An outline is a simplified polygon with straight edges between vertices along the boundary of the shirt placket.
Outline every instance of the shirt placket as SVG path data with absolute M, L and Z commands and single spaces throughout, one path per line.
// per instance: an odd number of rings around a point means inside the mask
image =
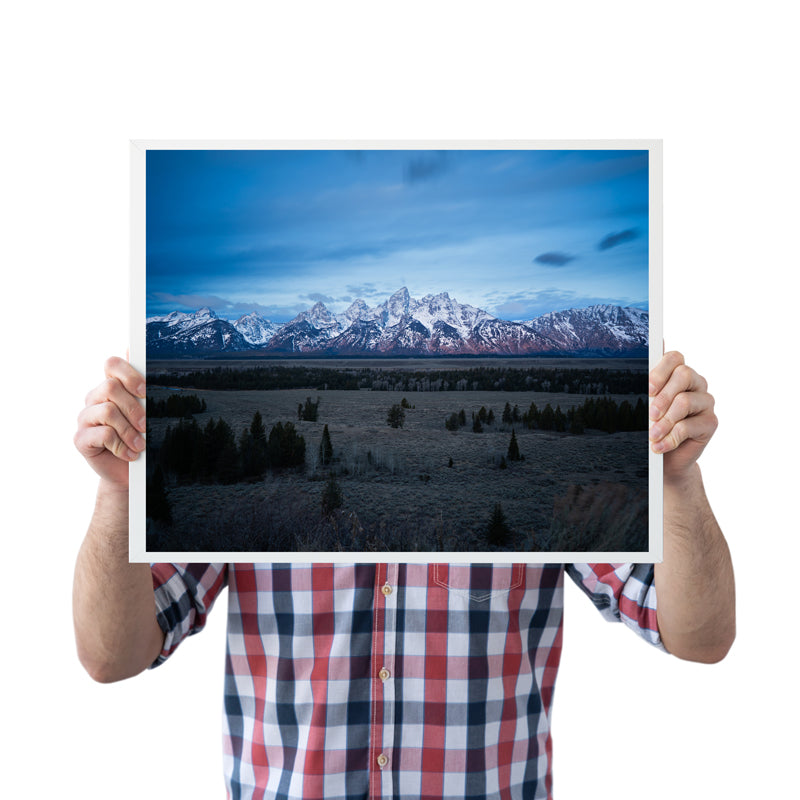
M 372 682 L 371 769 L 370 797 L 392 797 L 392 783 L 393 761 L 396 756 L 394 739 L 395 681 L 394 675 L 397 629 L 397 586 L 398 564 L 383 564 L 376 571 L 375 619 L 373 635 Z

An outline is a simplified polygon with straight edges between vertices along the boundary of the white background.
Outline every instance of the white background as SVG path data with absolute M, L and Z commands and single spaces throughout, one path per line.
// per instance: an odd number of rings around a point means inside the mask
M 135 138 L 429 139 L 664 138 L 666 342 L 708 378 L 722 425 L 702 460 L 708 493 L 731 546 L 738 579 L 738 639 L 726 661 L 713 667 L 688 664 L 655 652 L 619 626 L 606 624 L 572 586 L 568 586 L 563 664 L 555 699 L 555 782 L 557 800 L 638 796 L 657 798 L 780 798 L 793 796 L 798 705 L 796 646 L 797 581 L 796 352 L 798 173 L 794 41 L 785 3 L 686 2 L 406 3 L 30 3 L 5 13 L 2 29 L 2 280 L 4 581 L 2 713 L 4 737 L 0 795 L 39 798 L 78 792 L 83 798 L 222 797 L 220 730 L 225 608 L 217 608 L 205 633 L 185 643 L 168 666 L 118 685 L 96 686 L 83 672 L 74 654 L 70 600 L 73 563 L 92 509 L 95 479 L 72 447 L 75 419 L 87 391 L 101 381 L 104 357 L 125 352 L 127 341 L 128 141 Z

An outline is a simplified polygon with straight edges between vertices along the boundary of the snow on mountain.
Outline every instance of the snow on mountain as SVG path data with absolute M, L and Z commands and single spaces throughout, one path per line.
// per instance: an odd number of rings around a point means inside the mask
M 646 355 L 649 341 L 649 313 L 641 309 L 608 305 L 595 305 L 587 308 L 548 313 L 527 323 L 536 333 L 549 339 L 555 347 L 566 351 L 587 350 L 606 352 L 640 351 Z
M 234 328 L 238 331 L 249 344 L 258 346 L 267 344 L 282 326 L 276 325 L 260 316 L 257 312 L 253 312 L 242 316 L 233 323 Z
M 223 352 L 236 352 L 250 349 L 250 345 L 229 321 L 219 319 L 211 311 L 211 315 L 202 315 L 193 321 L 184 320 L 181 324 L 170 325 L 163 322 L 148 323 L 146 330 L 146 344 L 148 356 L 155 355 L 166 357 L 181 355 L 205 355 Z
M 147 320 L 148 351 L 160 354 L 184 354 L 256 349 L 266 352 L 335 355 L 355 355 L 371 353 L 378 355 L 520 355 L 545 353 L 646 355 L 649 337 L 649 314 L 640 309 L 606 305 L 550 313 L 526 322 L 503 321 L 474 306 L 459 303 L 446 292 L 414 299 L 405 286 L 373 309 L 359 298 L 341 315 L 333 314 L 321 301 L 283 325 L 275 325 L 255 314 L 246 315 L 231 323 L 217 318 L 207 307 L 192 314 L 176 313 Z

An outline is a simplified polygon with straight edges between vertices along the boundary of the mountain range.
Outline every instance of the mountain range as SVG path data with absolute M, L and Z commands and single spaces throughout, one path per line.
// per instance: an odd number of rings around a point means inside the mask
M 647 357 L 649 337 L 649 312 L 637 308 L 606 305 L 552 312 L 528 321 L 503 320 L 471 305 L 459 303 L 446 292 L 414 299 L 405 286 L 381 304 L 371 308 L 359 298 L 342 314 L 334 314 L 320 301 L 285 324 L 275 324 L 253 312 L 232 322 L 220 318 L 208 307 L 192 313 L 177 312 L 146 319 L 147 358 L 201 357 L 242 352 L 257 354 L 332 357 L 336 356 L 565 355 Z

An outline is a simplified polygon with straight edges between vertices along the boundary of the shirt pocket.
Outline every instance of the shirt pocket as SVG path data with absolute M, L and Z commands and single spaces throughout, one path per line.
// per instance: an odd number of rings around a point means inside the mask
M 452 594 L 474 602 L 482 603 L 507 594 L 512 590 L 522 585 L 524 580 L 524 564 L 433 564 L 433 580 L 435 584 L 446 589 Z

